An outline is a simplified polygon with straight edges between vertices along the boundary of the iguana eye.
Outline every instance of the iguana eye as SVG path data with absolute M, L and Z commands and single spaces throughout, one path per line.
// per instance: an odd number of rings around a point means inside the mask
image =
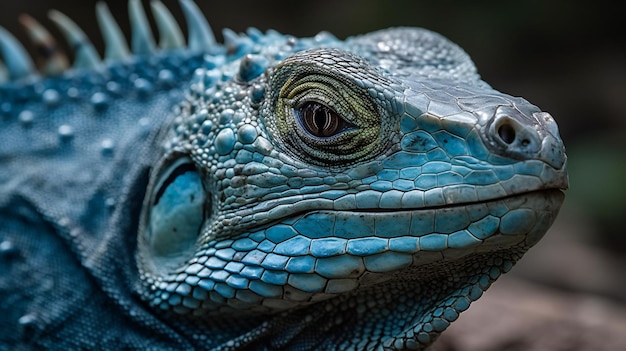
M 386 116 L 388 110 L 370 87 L 363 83 L 366 76 L 381 84 L 383 78 L 366 62 L 348 52 L 324 49 L 314 49 L 299 52 L 285 59 L 269 73 L 269 93 L 261 110 L 262 115 L 266 118 L 267 128 L 271 137 L 279 142 L 275 143 L 285 147 L 282 151 L 305 162 L 326 167 L 346 167 L 369 158 L 376 157 L 393 138 L 396 122 Z M 354 76 L 355 66 L 364 72 L 360 78 Z
M 150 196 L 145 215 L 147 215 L 144 237 L 152 259 L 159 262 L 154 266 L 174 266 L 180 263 L 178 258 L 184 258 L 189 250 L 193 250 L 204 219 L 207 197 L 203 186 L 201 177 L 192 161 L 186 158 L 182 158 L 168 166 L 153 179 Z
M 313 136 L 321 138 L 327 138 L 338 134 L 347 129 L 348 129 L 354 126 L 342 118 L 335 111 L 328 107 L 316 102 L 307 102 L 294 110 L 295 114 L 301 126 L 309 133 Z

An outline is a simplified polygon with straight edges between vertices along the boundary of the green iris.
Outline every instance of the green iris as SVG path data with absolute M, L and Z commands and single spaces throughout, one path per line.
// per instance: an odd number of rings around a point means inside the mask
M 288 145 L 287 152 L 303 160 L 326 166 L 345 166 L 350 165 L 376 154 L 384 145 L 381 129 L 381 114 L 367 92 L 346 78 L 339 72 L 315 65 L 304 65 L 289 64 L 280 66 L 273 74 L 271 82 L 272 90 L 278 92 L 272 102 L 273 122 L 275 128 L 273 136 Z

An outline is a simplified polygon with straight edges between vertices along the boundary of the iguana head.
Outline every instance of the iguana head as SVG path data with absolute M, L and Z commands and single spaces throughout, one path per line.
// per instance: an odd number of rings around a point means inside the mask
M 435 33 L 415 28 L 388 29 L 341 41 L 326 33 L 303 39 L 252 29 L 244 36 L 225 30 L 225 45 L 217 44 L 197 8 L 188 0 L 180 1 L 189 25 L 188 47 L 160 1 L 151 3 L 162 42 L 157 50 L 139 0 L 128 2 L 134 32 L 131 56 L 107 6 L 99 4 L 98 13 L 108 49 L 103 62 L 72 20 L 54 11 L 51 16 L 76 50 L 73 72 L 54 59 L 55 49 L 34 22 L 28 25 L 48 59 L 46 66 L 55 78 L 39 80 L 26 54 L 9 33 L 0 28 L 0 51 L 3 57 L 0 115 L 13 122 L 5 134 L 7 164 L 30 176 L 18 181 L 35 183 L 55 233 L 69 228 L 65 239 L 98 287 L 141 328 L 154 331 L 169 329 L 194 338 L 193 344 L 222 345 L 221 349 L 423 349 L 545 234 L 556 216 L 568 185 L 564 147 L 552 117 L 527 101 L 498 92 L 481 81 L 471 60 L 459 47 Z M 184 100 L 166 124 L 160 125 L 174 101 Z M 132 294 L 138 294 L 152 309 L 139 308 Z M 137 231 L 136 272 L 130 262 Z M 167 317 L 152 321 L 154 309 Z M 75 175 L 87 168 L 89 177 Z M 68 188 L 78 193 L 64 198 Z M 145 195 L 142 210 L 137 200 Z M 23 170 L 19 160 L 29 160 Z
M 498 92 L 480 80 L 471 61 L 461 49 L 437 34 L 421 29 L 403 28 L 380 31 L 342 41 L 326 35 L 305 40 L 273 33 L 237 37 L 227 58 L 207 56 L 203 67 L 198 67 L 186 101 L 159 140 L 162 153 L 152 173 L 140 224 L 137 262 L 144 285 L 144 298 L 157 309 L 213 323 L 217 319 L 228 321 L 270 316 L 272 321 L 246 335 L 272 335 L 287 345 L 295 335 L 331 345 L 349 345 L 353 337 L 364 334 L 374 344 L 398 348 L 418 348 L 428 344 L 548 230 L 560 207 L 567 184 L 565 151 L 553 117 L 524 100 Z M 323 337 L 324 330 L 337 331 Z

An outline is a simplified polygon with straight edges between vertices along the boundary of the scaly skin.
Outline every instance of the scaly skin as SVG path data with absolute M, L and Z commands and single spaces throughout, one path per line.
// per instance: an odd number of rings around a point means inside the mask
M 558 213 L 567 183 L 565 151 L 552 117 L 526 101 L 496 91 L 480 80 L 468 55 L 448 40 L 424 29 L 393 28 L 341 41 L 327 34 L 302 39 L 251 30 L 247 36 L 230 36 L 227 50 L 215 43 L 209 54 L 181 50 L 135 58 L 135 63 L 114 63 L 99 71 L 77 70 L 54 79 L 13 81 L 0 88 L 3 106 L 0 189 L 2 263 L 9 270 L 0 280 L 2 307 L 0 345 L 23 349 L 30 347 L 103 349 L 136 348 L 231 350 L 307 350 L 424 349 L 501 275 L 544 235 Z

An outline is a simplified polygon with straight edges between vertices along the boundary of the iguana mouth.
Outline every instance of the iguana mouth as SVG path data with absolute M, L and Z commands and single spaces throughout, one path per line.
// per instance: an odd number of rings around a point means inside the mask
M 369 187 L 358 191 L 336 190 L 331 187 L 325 188 L 319 192 L 292 195 L 260 201 L 241 206 L 227 206 L 224 210 L 224 220 L 218 224 L 221 235 L 231 236 L 250 230 L 274 225 L 290 218 L 296 218 L 320 211 L 345 212 L 379 214 L 415 211 L 434 211 L 472 206 L 538 193 L 565 190 L 569 187 L 565 164 L 557 170 L 542 162 L 535 162 L 532 167 L 542 170 L 542 177 L 523 174 L 513 177 L 506 177 L 498 182 L 480 185 L 462 184 L 453 184 L 432 188 L 415 188 L 401 191 L 393 189 L 389 191 Z M 364 194 L 369 192 L 372 196 L 370 201 Z M 409 182 L 413 182 L 414 178 L 407 178 Z
M 476 202 L 464 202 L 452 204 L 419 208 L 382 208 L 374 209 L 370 208 L 337 210 L 322 209 L 303 212 L 292 215 L 269 225 L 270 227 L 285 221 L 293 223 L 294 229 L 303 228 L 301 234 L 310 239 L 317 239 L 329 237 L 352 239 L 370 237 L 393 238 L 403 236 L 411 236 L 418 237 L 432 233 L 449 234 L 475 226 L 485 218 L 501 216 L 508 213 L 508 217 L 521 216 L 526 216 L 527 222 L 532 223 L 546 214 L 557 214 L 564 194 L 558 189 L 542 189 Z M 480 233 L 478 239 L 482 240 L 494 233 L 500 226 L 496 225 L 491 234 Z M 514 232 L 505 232 L 509 234 L 522 234 L 524 226 Z M 305 225 L 311 225 L 316 223 L 308 233 L 304 231 Z M 371 231 L 358 232 L 359 228 L 369 228 Z M 342 236 L 343 231 L 350 235 Z
M 510 199 L 535 193 L 548 193 L 556 191 L 562 192 L 562 191 L 567 189 L 567 185 L 561 188 L 552 188 L 528 191 L 495 198 L 478 201 L 474 201 L 460 202 L 441 205 L 421 207 L 419 208 L 368 208 L 349 210 L 350 212 L 367 213 L 388 213 L 410 211 L 433 210 L 458 207 L 489 203 L 495 201 Z

